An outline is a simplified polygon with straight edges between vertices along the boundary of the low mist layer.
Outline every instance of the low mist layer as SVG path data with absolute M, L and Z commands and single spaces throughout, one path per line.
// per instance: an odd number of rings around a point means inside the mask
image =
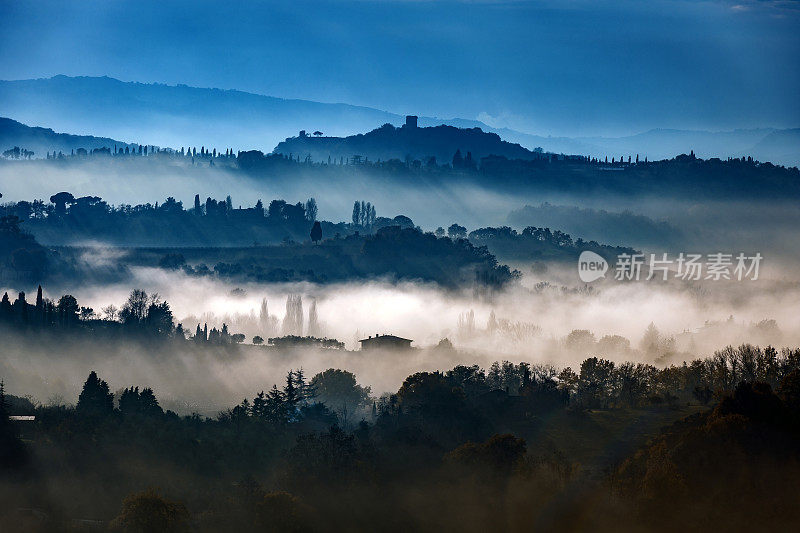
M 767 277 L 758 281 L 687 283 L 630 282 L 626 284 L 607 281 L 591 287 L 558 285 L 571 274 L 550 269 L 548 282 L 533 274 L 526 274 L 519 285 L 477 300 L 471 292 L 444 291 L 433 284 L 372 282 L 323 285 L 309 284 L 228 284 L 218 280 L 147 268 L 133 270 L 133 277 L 124 284 L 75 287 L 71 292 L 81 304 L 99 311 L 110 304 L 122 305 L 132 287 L 140 287 L 165 299 L 186 331 L 194 332 L 197 325 L 220 328 L 225 324 L 231 333 L 244 333 L 248 345 L 256 334 L 265 339 L 290 334 L 335 338 L 345 343 L 346 350 L 289 349 L 239 345 L 215 348 L 172 348 L 166 353 L 151 353 L 137 344 L 43 346 L 35 350 L 12 341 L 6 345 L 2 373 L 16 390 L 32 393 L 44 402 L 54 393 L 70 398 L 89 369 L 101 371 L 114 388 L 148 383 L 170 407 L 182 412 L 200 411 L 208 414 L 237 401 L 242 390 L 256 392 L 279 382 L 289 369 L 302 367 L 309 376 L 330 367 L 349 370 L 376 393 L 396 390 L 406 376 L 414 372 L 474 363 L 487 369 L 493 361 L 506 360 L 574 367 L 587 356 L 596 355 L 618 361 L 633 360 L 664 365 L 709 355 L 725 345 L 745 343 L 784 346 L 800 343 L 800 285 Z M 392 334 L 411 339 L 416 349 L 409 352 L 356 352 L 359 340 L 379 334 Z M 289 295 L 300 301 L 302 321 L 288 323 Z

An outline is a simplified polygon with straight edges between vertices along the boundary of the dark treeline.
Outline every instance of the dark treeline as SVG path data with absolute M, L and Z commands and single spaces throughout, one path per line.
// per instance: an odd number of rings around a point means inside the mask
M 453 168 L 475 169 L 480 158 L 491 154 L 520 159 L 537 158 L 544 155 L 542 150 L 531 151 L 519 145 L 503 141 L 498 134 L 485 132 L 478 128 L 457 128 L 452 126 L 418 127 L 413 116 L 408 116 L 405 126 L 395 127 L 389 123 L 366 133 L 340 138 L 321 135 L 310 136 L 304 131 L 278 144 L 273 153 L 299 155 L 302 162 L 321 162 L 331 165 L 355 165 L 386 161 L 396 165 L 398 161 L 407 167 L 419 169 L 423 167 L 432 168 L 452 163 Z
M 79 304 L 76 298 L 70 294 L 63 295 L 56 301 L 43 297 L 42 287 L 38 286 L 35 303 L 28 302 L 25 292 L 20 292 L 13 301 L 6 291 L 0 300 L 0 330 L 28 335 L 40 336 L 45 335 L 60 338 L 65 336 L 98 338 L 103 337 L 123 337 L 145 342 L 168 342 L 190 341 L 196 344 L 221 345 L 239 344 L 245 341 L 245 334 L 229 332 L 227 324 L 209 329 L 207 324 L 197 324 L 194 334 L 184 329 L 181 323 L 176 324 L 169 303 L 161 299 L 157 293 L 148 294 L 142 289 L 133 289 L 126 301 L 119 307 L 113 304 L 97 310 Z M 290 342 L 280 338 L 275 340 L 275 344 Z M 334 343 L 338 341 L 325 339 Z
M 715 158 L 703 160 L 691 153 L 679 155 L 672 159 L 650 162 L 619 158 L 610 161 L 593 158 L 574 159 L 570 157 L 533 160 L 511 160 L 500 157 L 493 157 L 482 160 L 479 173 L 486 179 L 491 178 L 522 188 L 527 182 L 543 189 L 577 193 L 591 191 L 634 196 L 638 194 L 658 194 L 668 198 L 683 197 L 721 198 L 728 199 L 797 197 L 800 192 L 800 170 L 796 167 L 787 168 L 767 162 L 762 163 L 749 157 L 721 159 Z
M 611 262 L 620 254 L 633 254 L 638 253 L 633 248 L 620 246 L 612 246 L 601 244 L 594 240 L 586 241 L 580 237 L 575 239 L 570 235 L 559 230 L 552 230 L 548 228 L 529 226 L 519 232 L 507 226 L 496 228 L 492 227 L 480 228 L 470 232 L 468 236 L 469 241 L 477 245 L 484 245 L 495 255 L 506 260 L 520 260 L 524 261 L 537 260 L 543 261 L 554 260 L 569 260 L 574 261 L 582 251 L 591 250 L 603 256 Z
M 51 244 L 90 240 L 125 246 L 155 245 L 176 247 L 159 251 L 143 249 L 125 255 L 117 265 L 134 264 L 184 270 L 193 275 L 215 274 L 223 277 L 273 281 L 306 280 L 320 282 L 375 276 L 432 280 L 447 286 L 462 285 L 476 280 L 463 278 L 464 268 L 472 265 L 479 283 L 501 285 L 513 277 L 506 267 L 498 264 L 494 256 L 519 260 L 574 260 L 581 251 L 589 249 L 611 258 L 620 253 L 633 253 L 633 249 L 599 244 L 545 228 L 529 227 L 520 232 L 507 227 L 478 229 L 468 233 L 466 227 L 456 224 L 424 234 L 411 219 L 401 214 L 392 218 L 378 216 L 371 202 L 355 201 L 351 223 L 318 221 L 315 198 L 294 204 L 273 199 L 266 208 L 260 200 L 253 207 L 235 208 L 229 195 L 224 201 L 208 198 L 203 202 L 197 194 L 193 207 L 187 209 L 172 197 L 163 203 L 113 206 L 94 196 L 76 198 L 63 191 L 52 196 L 49 203 L 39 200 L 0 204 L 0 266 L 10 280 L 39 281 L 58 274 L 68 283 L 71 276 L 92 275 L 80 272 L 80 262 L 73 256 L 82 252 L 65 247 L 56 255 L 40 246 L 32 234 Z M 214 253 L 215 247 L 247 246 L 238 251 L 227 247 L 225 254 Z M 302 243 L 322 244 L 310 249 Z M 352 256 L 348 261 L 332 260 Z M 279 248 L 264 248 L 279 243 Z
M 191 276 L 211 276 L 233 281 L 283 282 L 304 281 L 323 283 L 381 278 L 388 281 L 407 280 L 421 280 L 433 282 L 446 289 L 471 288 L 480 294 L 502 287 L 518 278 L 519 273 L 500 263 L 486 246 L 476 245 L 465 239 L 453 239 L 423 232 L 416 228 L 393 225 L 379 229 L 372 235 L 353 234 L 345 237 L 335 235 L 331 238 L 322 238 L 316 243 L 291 243 L 269 246 L 189 248 L 143 248 L 132 250 L 118 262 L 124 266 L 157 266 L 180 271 Z M 79 249 L 65 249 L 61 253 L 80 253 Z
M 613 156 L 603 159 L 571 155 L 535 153 L 529 158 L 520 159 L 491 155 L 475 160 L 463 156 L 461 150 L 456 150 L 452 161 L 438 162 L 434 156 L 425 161 L 393 159 L 369 161 L 357 156 L 338 164 L 314 161 L 308 158 L 287 163 L 285 156 L 250 152 L 246 164 L 239 164 L 240 169 L 255 175 L 277 171 L 277 164 L 285 172 L 316 172 L 321 180 L 328 173 L 343 174 L 369 174 L 413 184 L 417 181 L 437 180 L 443 183 L 475 183 L 506 192 L 556 192 L 580 194 L 659 195 L 670 198 L 720 198 L 729 199 L 798 197 L 800 193 L 800 170 L 796 167 L 789 168 L 755 160 L 751 157 L 703 160 L 692 153 L 679 155 L 669 160 L 651 161 Z
M 71 194 L 63 192 L 52 196 L 50 205 L 40 201 L 11 203 L 1 206 L 0 264 L 9 279 L 40 281 L 50 274 L 61 276 L 66 284 L 77 278 L 98 275 L 80 262 L 81 250 L 67 247 L 56 253 L 43 249 L 31 235 L 21 228 L 21 224 L 49 240 L 76 238 L 123 242 L 127 239 L 177 243 L 181 248 L 157 250 L 141 249 L 127 254 L 115 265 L 115 272 L 103 271 L 104 276 L 120 276 L 127 265 L 156 266 L 169 269 L 182 269 L 189 274 L 272 281 L 306 280 L 320 282 L 383 276 L 391 278 L 430 280 L 452 288 L 477 283 L 484 286 L 500 286 L 516 277 L 507 267 L 499 264 L 485 246 L 471 244 L 460 232 L 448 238 L 425 233 L 415 227 L 411 218 L 400 215 L 392 219 L 376 216 L 374 207 L 363 201 L 355 203 L 354 222 L 347 224 L 317 223 L 315 199 L 293 205 L 281 200 L 273 200 L 265 210 L 260 201 L 253 208 L 232 209 L 230 197 L 223 201 L 207 200 L 202 204 L 197 196 L 195 206 L 188 210 L 171 198 L 161 205 L 127 206 L 112 207 L 97 197 L 74 198 Z M 270 248 L 248 240 L 259 237 L 278 240 L 282 244 Z M 221 248 L 222 245 L 242 244 L 242 240 L 248 241 L 246 249 Z M 553 246 L 549 241 L 539 241 L 542 246 Z M 291 235 L 300 235 L 298 244 Z
M 162 300 L 156 292 L 150 295 L 140 289 L 133 290 L 124 304 L 119 308 L 111 304 L 101 310 L 79 305 L 77 299 L 70 294 L 63 295 L 56 301 L 44 297 L 42 287 L 38 286 L 35 302 L 28 302 L 25 292 L 19 292 L 13 302 L 7 291 L 0 300 L 0 326 L 21 332 L 37 332 L 48 331 L 58 334 L 67 334 L 83 332 L 93 335 L 116 332 L 155 338 L 175 338 L 184 339 L 186 335 L 181 324 L 176 324 L 168 302 Z
M 224 151 L 217 152 L 217 148 L 207 149 L 202 145 L 198 151 L 197 147 L 177 150 L 150 145 L 125 144 L 119 143 L 110 148 L 106 146 L 90 149 L 82 148 L 72 149 L 68 155 L 60 151 L 47 152 L 45 158 L 49 160 L 64 160 L 72 158 L 85 158 L 91 156 L 133 157 L 137 156 L 166 158 L 171 157 L 186 157 L 193 162 L 197 159 L 207 161 L 213 166 L 213 160 L 235 160 L 241 153 L 234 154 L 234 150 L 229 148 Z M 4 153 L 4 157 L 15 159 L 20 157 L 12 157 L 20 152 L 18 147 L 16 153 L 8 155 Z
M 376 215 L 375 207 L 369 202 L 355 201 L 352 223 L 321 221 L 317 220 L 318 208 L 315 198 L 293 204 L 281 199 L 272 200 L 266 207 L 260 199 L 252 206 L 235 208 L 230 195 L 220 201 L 209 197 L 203 201 L 195 194 L 193 207 L 184 208 L 183 203 L 169 196 L 163 203 L 128 205 L 110 205 L 98 196 L 76 197 L 68 192 L 60 192 L 51 196 L 48 203 L 42 200 L 11 202 L 0 204 L 0 214 L 9 228 L 21 233 L 19 223 L 45 243 L 64 244 L 83 239 L 101 239 L 104 243 L 128 246 L 156 245 L 171 246 L 256 245 L 312 241 L 339 236 L 374 234 L 377 230 L 387 227 L 415 228 L 414 222 L 402 214 L 391 218 Z M 321 232 L 315 240 L 310 232 L 318 222 Z
M 273 153 L 209 149 L 205 147 L 175 150 L 143 145 L 121 148 L 107 147 L 48 156 L 54 164 L 73 165 L 94 157 L 109 157 L 121 163 L 134 158 L 147 158 L 174 164 L 218 166 L 260 177 L 280 174 L 288 178 L 301 174 L 323 180 L 341 181 L 350 175 L 379 177 L 384 180 L 399 180 L 410 185 L 437 180 L 443 183 L 480 183 L 495 189 L 516 192 L 545 191 L 578 193 L 655 194 L 673 198 L 770 198 L 797 197 L 800 193 L 800 170 L 755 160 L 751 157 L 700 160 L 692 152 L 667 160 L 649 161 L 634 154 L 610 154 L 603 158 L 547 153 L 538 149 L 533 151 L 502 141 L 494 134 L 485 133 L 476 128 L 465 130 L 444 126 L 436 128 L 397 128 L 387 125 L 370 132 L 344 139 L 301 135 L 278 145 Z M 423 136 L 409 147 L 395 142 L 397 138 L 405 138 L 411 130 Z M 376 145 L 361 146 L 374 137 L 385 138 Z
M 280 199 L 272 200 L 267 207 L 259 200 L 251 207 L 234 206 L 230 195 L 220 201 L 209 197 L 203 200 L 196 194 L 193 206 L 185 210 L 182 202 L 169 197 L 163 203 L 131 205 L 110 205 L 97 196 L 75 197 L 66 191 L 50 196 L 49 203 L 41 200 L 6 203 L 0 207 L 0 215 L 17 217 L 26 229 L 47 243 L 65 244 L 83 239 L 99 239 L 106 243 L 127 246 L 158 245 L 164 246 L 237 245 L 264 244 L 308 240 L 312 228 L 317 218 L 317 206 L 314 198 L 293 204 Z M 365 228 L 321 221 L 324 234 L 332 236 L 337 233 L 347 235 Z M 391 219 L 381 218 L 377 227 L 387 226 Z
M 240 344 L 246 340 L 245 334 L 230 332 L 227 324 L 223 323 L 219 329 L 215 327 L 209 328 L 207 323 L 197 324 L 194 333 L 184 329 L 181 323 L 176 324 L 169 303 L 161 299 L 157 293 L 148 294 L 140 289 L 133 289 L 128 298 L 120 307 L 110 304 L 99 310 L 80 305 L 74 296 L 66 294 L 55 301 L 43 296 L 42 286 L 38 286 L 35 303 L 28 302 L 26 294 L 21 291 L 13 300 L 6 291 L 0 300 L 0 331 L 40 337 L 44 335 L 60 338 L 65 336 L 98 338 L 103 337 L 123 337 L 144 342 L 158 343 L 186 341 L 197 345 L 220 346 Z M 330 349 L 343 349 L 345 344 L 335 339 L 289 334 L 279 337 L 268 338 L 267 345 L 275 348 L 310 347 Z M 265 343 L 263 337 L 255 336 L 252 343 L 257 345 Z
M 470 531 L 500 530 L 523 531 L 539 527 L 670 530 L 711 522 L 736 531 L 769 501 L 784 512 L 759 515 L 759 524 L 780 529 L 798 518 L 789 479 L 798 473 L 800 349 L 774 350 L 745 345 L 717 352 L 713 357 L 663 369 L 632 363 L 616 364 L 596 358 L 585 359 L 578 373 L 542 365 L 495 363 L 488 370 L 460 365 L 446 372 L 419 372 L 408 377 L 397 392 L 376 398 L 348 372 L 331 368 L 307 379 L 302 369 L 289 371 L 284 381 L 256 393 L 212 419 L 163 411 L 153 390 L 132 385 L 115 394 L 101 376 L 91 372 L 74 406 L 36 405 L 24 399 L 2 397 L 1 430 L 4 477 L 1 521 L 5 524 L 25 524 L 32 530 L 109 526 L 125 531 L 265 531 L 361 530 L 371 524 L 392 524 L 388 529 L 433 530 L 445 526 Z M 648 445 L 645 440 L 660 427 L 692 413 Z M 34 422 L 9 422 L 8 415 L 35 415 Z M 747 490 L 753 485 L 773 490 Z
M 67 192 L 52 196 L 52 204 L 22 202 L 0 206 L 0 266 L 6 279 L 28 281 L 45 280 L 49 274 L 61 276 L 65 282 L 95 273 L 80 271 L 81 266 L 74 254 L 80 255 L 81 251 L 64 248 L 57 255 L 45 249 L 28 233 L 21 228 L 22 224 L 45 236 L 52 232 L 94 239 L 125 240 L 127 235 L 137 239 L 177 242 L 182 246 L 202 244 L 205 248 L 188 251 L 184 248 L 164 251 L 154 258 L 147 250 L 119 261 L 117 269 L 124 268 L 125 261 L 166 268 L 181 268 L 194 275 L 214 274 L 229 278 L 243 277 L 265 281 L 310 280 L 320 282 L 378 275 L 437 281 L 452 286 L 462 283 L 463 267 L 471 266 L 480 271 L 495 272 L 486 279 L 501 284 L 513 278 L 508 268 L 500 266 L 485 248 L 475 247 L 465 241 L 460 244 L 422 234 L 408 217 L 375 217 L 373 207 L 362 223 L 316 225 L 316 204 L 313 199 L 293 206 L 281 200 L 272 201 L 268 208 L 230 209 L 230 197 L 224 203 L 208 199 L 205 204 L 186 211 L 172 199 L 160 205 L 110 207 L 97 197 L 73 199 Z M 228 249 L 222 254 L 214 252 L 214 246 L 234 244 L 232 234 L 246 241 L 260 235 L 283 243 L 272 249 L 248 241 L 248 247 L 239 251 Z M 380 252 L 393 244 L 407 247 L 403 260 L 396 263 L 387 262 Z M 298 235 L 301 242 L 322 242 L 323 246 L 310 249 L 295 242 L 291 235 Z M 331 261 L 330 256 L 340 257 L 350 254 L 355 255 L 351 262 Z M 211 270 L 205 263 L 215 256 L 220 257 Z M 215 235 L 203 234 L 203 227 Z M 193 264 L 187 264 L 186 255 Z
M 387 394 L 372 400 L 367 393 L 357 392 L 355 377 L 346 372 L 336 379 L 346 379 L 348 385 L 336 386 L 335 390 L 349 391 L 333 398 L 332 387 L 321 387 L 318 377 L 311 381 L 308 398 L 300 394 L 296 400 L 292 389 L 305 390 L 302 380 L 294 381 L 290 371 L 282 396 L 288 403 L 283 409 L 294 412 L 297 401 L 313 399 L 322 390 L 322 402 L 338 415 L 340 424 L 345 428 L 356 419 L 375 419 L 381 415 L 416 418 L 414 423 L 423 424 L 427 413 L 433 425 L 454 423 L 453 416 L 465 416 L 456 434 L 437 434 L 437 439 L 465 440 L 484 437 L 497 429 L 498 417 L 522 417 L 555 409 L 618 409 L 660 405 L 671 407 L 693 403 L 705 405 L 730 393 L 742 382 L 763 383 L 777 389 L 786 377 L 800 367 L 800 349 L 783 348 L 780 352 L 771 346 L 764 348 L 745 343 L 737 348 L 730 346 L 715 352 L 712 357 L 660 368 L 644 363 L 619 363 L 596 357 L 585 358 L 577 372 L 568 367 L 560 369 L 550 365 L 496 361 L 486 371 L 477 365 L 468 366 L 460 365 L 446 372 L 422 372 L 409 376 L 397 394 Z M 262 395 L 251 401 L 245 400 L 238 407 L 240 413 L 256 416 Z M 482 422 L 488 425 L 483 434 L 475 423 L 491 404 L 497 411 Z M 328 370 L 323 377 L 344 371 Z
M 346 344 L 335 339 L 325 338 L 320 338 L 311 336 L 286 335 L 281 337 L 274 337 L 268 338 L 268 345 L 283 348 L 302 348 L 311 347 L 331 349 L 344 349 Z M 260 344 L 260 342 L 254 342 L 254 344 Z
M 3 157 L 9 159 L 31 159 L 35 154 L 34 152 L 17 146 L 3 151 L 2 154 Z
M 366 133 L 342 138 L 308 135 L 304 132 L 279 144 L 273 151 L 305 164 L 323 166 L 338 165 L 363 166 L 395 173 L 437 173 L 445 180 L 451 175 L 468 177 L 500 187 L 531 188 L 565 191 L 606 191 L 627 194 L 638 192 L 662 192 L 671 195 L 735 196 L 746 192 L 769 197 L 782 196 L 785 192 L 798 193 L 798 169 L 781 167 L 756 161 L 751 157 L 701 160 L 694 157 L 693 151 L 670 160 L 651 162 L 637 154 L 608 154 L 604 158 L 548 153 L 539 148 L 528 150 L 521 146 L 503 141 L 498 135 L 484 132 L 478 128 L 465 129 L 448 126 L 418 128 L 412 116 L 408 122 L 400 128 L 388 124 Z M 261 166 L 270 165 L 266 158 L 261 158 Z M 252 167 L 259 158 L 252 157 Z
M 50 203 L 42 200 L 11 202 L 0 205 L 0 212 L 10 229 L 20 233 L 19 224 L 48 242 L 62 244 L 81 239 L 100 239 L 107 243 L 129 246 L 146 245 L 175 246 L 243 245 L 314 241 L 309 233 L 317 220 L 317 204 L 314 198 L 294 204 L 281 200 L 272 200 L 266 208 L 260 199 L 253 207 L 234 207 L 230 196 L 223 200 L 208 198 L 203 202 L 196 194 L 193 207 L 185 209 L 182 203 L 169 196 L 163 203 L 113 206 L 95 196 L 75 197 L 66 191 L 50 196 Z M 521 255 L 532 255 L 523 242 L 536 243 L 539 252 L 589 247 L 597 249 L 606 247 L 594 241 L 586 241 L 549 228 L 527 227 L 520 233 L 510 227 L 482 228 L 467 233 L 467 228 L 453 223 L 446 232 L 441 226 L 434 232 L 437 237 L 447 236 L 453 239 L 467 239 L 475 244 L 501 245 L 501 241 L 511 240 Z M 386 227 L 415 228 L 415 224 L 408 216 L 398 215 L 392 218 L 377 216 L 375 208 L 370 202 L 355 201 L 351 223 L 320 221 L 320 240 L 357 234 L 370 235 Z M 608 247 L 607 253 L 632 250 Z

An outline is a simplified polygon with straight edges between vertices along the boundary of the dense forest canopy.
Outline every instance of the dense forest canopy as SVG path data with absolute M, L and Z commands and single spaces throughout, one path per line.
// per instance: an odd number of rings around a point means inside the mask
M 160 530 L 253 531 L 279 524 L 281 530 L 312 531 L 335 524 L 337 528 L 360 528 L 379 519 L 429 530 L 441 521 L 471 532 L 504 523 L 503 529 L 526 530 L 531 522 L 564 523 L 579 509 L 583 523 L 604 529 L 639 527 L 664 531 L 701 520 L 734 526 L 770 501 L 782 506 L 784 512 L 764 515 L 761 522 L 780 529 L 797 519 L 787 500 L 797 468 L 797 433 L 800 350 L 745 345 L 716 352 L 714 356 L 664 368 L 588 357 L 577 370 L 530 363 L 495 362 L 489 369 L 462 365 L 446 370 L 410 374 L 396 392 L 377 397 L 351 373 L 333 367 L 309 377 L 302 369 L 291 369 L 281 383 L 265 384 L 261 391 L 242 391 L 243 401 L 211 418 L 179 415 L 161 407 L 156 391 L 142 384 L 126 384 L 115 393 L 99 373 L 90 371 L 75 404 L 54 400 L 45 405 L 4 392 L 13 383 L 0 383 L 0 467 L 4 473 L 5 501 L 18 505 L 35 497 L 38 512 L 32 515 L 4 509 L 1 522 L 56 529 L 78 516 L 85 527 L 109 526 L 132 531 L 147 524 Z M 422 494 L 437 505 L 436 518 L 412 494 Z M 665 512 L 662 501 L 678 499 L 683 513 Z M 463 505 L 488 499 L 499 505 L 479 505 L 465 516 Z M 565 506 L 547 510 L 553 497 L 563 501 Z M 73 487 L 81 488 L 73 498 L 64 498 Z M 9 417 L 32 417 L 32 421 L 11 421 Z M 618 433 L 618 425 L 628 426 L 623 439 Z M 762 489 L 752 493 L 749 479 Z M 730 463 L 730 453 L 742 464 Z

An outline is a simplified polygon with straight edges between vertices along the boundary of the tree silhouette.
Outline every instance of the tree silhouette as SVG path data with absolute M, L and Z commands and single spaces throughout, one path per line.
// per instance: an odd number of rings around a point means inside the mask
M 452 161 L 452 165 L 454 169 L 459 169 L 463 167 L 464 165 L 464 160 L 462 155 L 460 149 L 457 149 L 453 157 Z
M 305 210 L 305 216 L 307 220 L 313 222 L 317 220 L 318 209 L 316 201 L 313 197 L 308 199 L 304 206 Z
M 148 297 L 145 291 L 138 289 L 134 289 L 120 311 L 120 317 L 123 323 L 131 325 L 132 324 L 138 325 L 143 324 L 147 316 L 148 306 Z
M 55 213 L 62 216 L 66 214 L 66 205 L 71 204 L 75 202 L 75 197 L 71 193 L 65 192 L 60 192 L 50 197 L 50 202 L 55 205 Z
M 310 237 L 313 243 L 318 243 L 322 238 L 322 229 L 319 221 L 315 221 L 313 226 L 311 230 Z
M 354 374 L 347 371 L 336 369 L 329 369 L 315 375 L 312 379 L 310 384 L 316 394 L 316 398 L 338 414 L 343 423 L 359 408 L 368 404 L 370 392 L 370 388 L 358 385 Z
M 466 238 L 467 235 L 466 228 L 454 223 L 447 229 L 448 236 L 452 239 Z
M 76 299 L 71 295 L 64 295 L 59 300 L 56 309 L 58 314 L 59 320 L 62 325 L 68 326 L 77 322 L 79 316 L 80 308 Z
M 113 395 L 109 390 L 108 384 L 97 376 L 96 372 L 92 371 L 87 379 L 79 396 L 78 402 L 76 406 L 76 412 L 81 415 L 92 417 L 103 417 L 109 415 L 113 412 Z

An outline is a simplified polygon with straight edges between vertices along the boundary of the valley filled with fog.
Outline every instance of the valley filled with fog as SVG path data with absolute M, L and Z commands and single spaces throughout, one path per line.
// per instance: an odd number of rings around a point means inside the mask
M 111 304 L 121 307 L 133 286 L 156 294 L 170 304 L 177 321 L 190 333 L 199 325 L 245 334 L 246 343 L 226 348 L 164 347 L 152 351 L 134 342 L 115 343 L 83 341 L 56 346 L 20 338 L 20 344 L 7 341 L 2 369 L 7 380 L 45 403 L 53 397 L 72 398 L 87 369 L 97 369 L 114 388 L 142 382 L 153 388 L 166 406 L 186 414 L 196 411 L 210 415 L 239 400 L 243 391 L 256 392 L 277 383 L 289 369 L 302 368 L 310 375 L 332 367 L 351 371 L 377 395 L 396 390 L 411 372 L 476 364 L 485 369 L 498 360 L 577 368 L 584 358 L 595 354 L 616 362 L 635 361 L 663 366 L 710 355 L 727 345 L 749 343 L 782 347 L 800 344 L 800 285 L 775 269 L 764 269 L 759 280 L 690 282 L 634 281 L 623 283 L 604 279 L 588 287 L 575 282 L 577 265 L 553 265 L 548 274 L 524 273 L 518 283 L 484 298 L 476 298 L 471 290 L 447 291 L 431 283 L 373 281 L 324 285 L 308 283 L 236 284 L 150 268 L 134 268 L 129 279 L 109 286 L 75 285 L 71 292 L 81 304 L 99 311 Z M 346 350 L 251 346 L 253 336 L 278 337 L 289 334 L 334 338 L 344 342 Z M 392 334 L 414 340 L 412 352 L 358 352 L 358 340 L 379 334 Z M 288 295 L 301 296 L 303 324 L 289 323 Z M 657 330 L 656 345 L 646 333 L 651 322 Z
M 199 325 L 241 334 L 245 340 L 217 356 L 211 348 L 173 347 L 153 353 L 135 343 L 100 343 L 101 348 L 80 346 L 29 350 L 26 343 L 9 346 L 4 368 L 9 380 L 44 402 L 49 396 L 73 397 L 86 369 L 100 369 L 114 387 L 134 382 L 147 383 L 177 412 L 211 414 L 239 400 L 242 391 L 255 392 L 269 386 L 289 370 L 300 367 L 312 374 L 331 367 L 348 369 L 376 394 L 395 391 L 412 372 L 475 364 L 483 368 L 502 360 L 575 368 L 590 355 L 665 366 L 708 356 L 727 345 L 749 344 L 789 346 L 800 342 L 800 267 L 796 253 L 800 212 L 792 193 L 784 199 L 766 189 L 762 200 L 735 193 L 715 200 L 694 198 L 676 189 L 673 195 L 635 193 L 611 184 L 599 192 L 535 181 L 490 181 L 474 172 L 455 173 L 447 166 L 397 175 L 380 166 L 335 166 L 279 160 L 280 166 L 245 173 L 227 154 L 192 158 L 158 152 L 150 157 L 95 157 L 0 162 L 0 182 L 8 212 L 23 215 L 22 226 L 51 252 L 50 280 L 43 284 L 45 299 L 71 294 L 98 319 L 115 319 L 102 311 L 110 305 L 120 308 L 133 288 L 167 301 L 176 322 L 191 337 Z M 652 280 L 614 281 L 615 255 L 634 251 L 676 257 L 681 253 L 762 254 L 758 280 L 704 280 Z M 477 248 L 484 245 L 500 265 L 508 265 L 504 279 L 488 289 L 467 276 L 437 273 L 471 268 L 446 257 L 421 270 L 424 255 L 415 255 L 424 231 L 432 241 L 457 246 L 459 235 L 437 233 L 453 225 Z M 343 273 L 326 268 L 349 252 L 356 263 L 364 257 L 359 230 L 369 242 L 383 232 L 351 217 L 353 198 L 367 198 L 383 227 L 401 221 L 417 232 L 388 263 L 375 262 Z M 313 195 L 315 217 L 326 221 L 322 248 L 306 243 L 309 220 L 283 222 L 263 238 L 247 232 L 274 219 L 273 198 L 287 205 Z M 585 284 L 578 278 L 577 259 L 583 242 L 593 241 L 611 266 L 604 279 Z M 99 213 L 115 209 L 129 217 L 151 216 L 154 225 L 106 236 L 96 233 Z M 337 339 L 344 350 L 252 346 L 253 338 L 279 338 L 288 335 Z M 359 339 L 388 333 L 413 340 L 412 352 L 360 353 Z M 164 210 L 169 206 L 190 223 L 206 220 L 222 229 L 183 246 L 175 223 Z M 537 245 L 516 243 L 526 226 L 565 231 L 570 244 Z M 41 209 L 60 190 L 75 199 L 67 217 Z M 34 294 L 35 285 L 0 282 L 0 292 Z M 238 229 L 237 213 L 259 213 L 252 225 Z M 213 198 L 227 197 L 226 203 L 212 219 Z M 485 233 L 506 225 L 511 234 Z M 300 298 L 300 309 L 291 310 L 288 300 Z M 632 171 L 619 160 L 617 171 Z
M 800 523 L 800 88 L 800 2 L 784 0 L 631 2 L 616 0 L 213 2 L 40 2 L 3 2 L 0 37 L 0 533 L 218 533 L 493 532 L 637 533 L 795 531 Z

